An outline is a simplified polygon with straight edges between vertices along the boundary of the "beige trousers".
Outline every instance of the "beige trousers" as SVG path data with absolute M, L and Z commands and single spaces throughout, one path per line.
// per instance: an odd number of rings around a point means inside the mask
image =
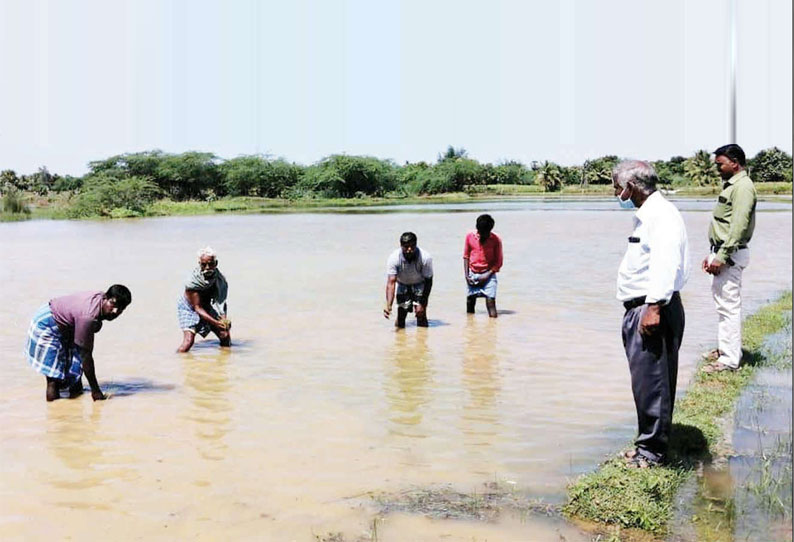
M 743 269 L 749 264 L 749 248 L 736 250 L 731 257 L 735 265 L 724 267 L 720 274 L 712 277 L 712 283 L 711 288 L 718 315 L 718 347 L 721 353 L 718 361 L 733 368 L 738 367 L 742 357 L 741 312 L 741 286 Z M 713 259 L 713 254 L 709 260 Z

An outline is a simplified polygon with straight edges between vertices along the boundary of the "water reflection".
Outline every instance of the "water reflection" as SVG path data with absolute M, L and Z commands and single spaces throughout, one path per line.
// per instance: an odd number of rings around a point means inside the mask
M 232 406 L 229 399 L 230 385 L 228 375 L 228 365 L 230 353 L 227 349 L 213 351 L 217 355 L 199 357 L 192 353 L 183 355 L 185 375 L 185 385 L 191 399 L 191 407 L 188 411 L 187 419 L 195 424 L 195 434 L 197 438 L 197 450 L 202 458 L 215 461 L 222 460 L 226 457 L 227 447 L 224 438 L 230 430 L 230 413 Z
M 497 435 L 498 416 L 495 406 L 501 387 L 496 349 L 499 325 L 497 320 L 479 315 L 468 317 L 464 331 L 464 341 L 462 379 L 468 394 L 467 400 L 463 406 L 462 420 L 463 424 L 464 444 L 470 451 L 486 451 Z
M 98 402 L 87 402 L 84 398 L 69 401 L 63 400 L 48 406 L 46 420 L 46 435 L 48 448 L 60 461 L 60 468 L 46 475 L 47 481 L 53 488 L 72 490 L 83 490 L 120 480 L 132 480 L 135 476 L 134 471 L 128 467 L 124 451 L 119 449 L 113 439 L 108 437 L 100 430 L 101 424 L 102 412 L 106 405 Z M 94 502 L 84 506 L 97 506 Z M 81 499 L 87 498 L 84 494 Z
M 390 412 L 389 418 L 393 425 L 392 432 L 413 437 L 427 437 L 427 429 L 421 427 L 423 416 L 423 406 L 428 403 L 432 374 L 430 367 L 432 359 L 427 343 L 429 329 L 417 328 L 415 333 L 396 332 L 390 356 L 391 364 L 391 373 L 386 385 L 386 395 L 389 402 Z
M 70 469 L 81 471 L 91 471 L 92 467 L 103 462 L 103 450 L 98 441 L 98 428 L 101 418 L 101 407 L 93 403 L 88 411 L 84 414 L 80 398 L 65 404 L 66 400 L 48 406 L 46 420 L 46 427 L 47 443 L 53 454 L 61 460 L 62 465 Z M 84 477 L 82 487 L 88 487 L 99 484 L 100 478 L 95 471 L 92 476 Z M 61 485 L 58 480 L 50 480 L 56 487 Z

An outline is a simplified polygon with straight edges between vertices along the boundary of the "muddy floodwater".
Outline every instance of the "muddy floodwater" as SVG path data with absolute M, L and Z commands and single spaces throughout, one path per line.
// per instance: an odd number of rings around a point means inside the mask
M 340 213 L 217 216 L 98 222 L 38 221 L 0 224 L 1 270 L 0 352 L 5 374 L 0 406 L 0 539 L 151 539 L 370 540 L 383 540 L 584 540 L 588 537 L 554 515 L 505 513 L 492 522 L 431 518 L 400 511 L 375 522 L 380 506 L 369 495 L 396 494 L 418 488 L 449 488 L 471 494 L 496 481 L 528 499 L 562 503 L 567 480 L 591 469 L 634 437 L 635 415 L 620 334 L 621 305 L 614 299 L 616 272 L 631 230 L 631 213 L 620 211 L 613 200 L 579 202 L 525 201 Z M 30 369 L 21 354 L 29 321 L 40 304 L 55 296 L 87 289 L 103 289 L 117 281 L 130 287 L 134 302 L 117 321 L 107 322 L 96 338 L 95 355 L 99 382 L 112 397 L 94 404 L 89 396 L 46 404 L 44 378 Z M 200 340 L 187 356 L 174 353 L 181 339 L 174 305 L 199 248 L 208 244 L 218 250 L 220 267 L 228 279 L 233 348 L 220 350 L 216 339 Z M 428 310 L 430 329 L 416 329 L 412 318 L 400 333 L 382 316 L 386 258 L 406 229 L 417 233 L 420 246 L 434 256 L 435 279 Z M 790 203 L 760 203 L 750 265 L 744 274 L 745 309 L 753 310 L 791 286 L 792 215 Z M 687 318 L 679 375 L 679 391 L 687 386 L 699 353 L 715 345 L 716 321 L 707 276 L 700 271 L 712 201 L 680 201 L 689 234 L 694 273 L 682 295 Z M 466 314 L 461 254 L 465 234 L 484 211 L 492 213 L 504 244 L 505 262 L 499 277 L 498 320 L 489 319 L 480 300 L 475 317 Z

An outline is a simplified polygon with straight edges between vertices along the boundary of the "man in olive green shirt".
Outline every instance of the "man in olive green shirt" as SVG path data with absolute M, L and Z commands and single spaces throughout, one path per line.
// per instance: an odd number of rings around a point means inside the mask
M 712 275 L 712 293 L 719 317 L 718 326 L 718 349 L 710 353 L 711 362 L 703 370 L 710 373 L 737 369 L 741 360 L 741 283 L 743 270 L 749 263 L 749 243 L 755 227 L 755 213 L 757 198 L 755 187 L 745 169 L 746 162 L 743 150 L 737 144 L 728 144 L 714 151 L 716 164 L 723 182 L 723 189 L 718 198 L 709 229 L 710 254 L 702 262 L 703 270 Z

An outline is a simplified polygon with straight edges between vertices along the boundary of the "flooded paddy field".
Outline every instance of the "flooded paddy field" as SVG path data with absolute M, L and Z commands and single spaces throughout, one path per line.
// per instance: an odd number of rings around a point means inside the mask
M 35 222 L 0 224 L 1 277 L 7 293 L 0 316 L 0 351 L 7 373 L 0 405 L 4 443 L 0 450 L 0 539 L 56 538 L 342 540 L 437 540 L 588 540 L 588 536 L 532 505 L 486 519 L 429 517 L 397 508 L 380 520 L 377 495 L 403 495 L 436 489 L 474 495 L 492 483 L 515 489 L 516 502 L 561 503 L 567 480 L 592 468 L 635 436 L 635 413 L 620 335 L 622 308 L 614 298 L 616 273 L 631 227 L 631 213 L 618 211 L 614 200 L 584 202 L 490 203 L 365 212 L 194 217 L 102 222 Z M 27 366 L 22 353 L 28 322 L 38 306 L 52 297 L 86 289 L 104 289 L 116 281 L 131 287 L 134 302 L 118 320 L 106 323 L 96 340 L 97 375 L 110 400 L 93 404 L 89 396 L 46 404 L 43 378 Z M 208 244 L 218 250 L 220 267 L 228 279 L 233 348 L 221 351 L 215 339 L 200 341 L 187 356 L 174 353 L 181 339 L 174 305 L 199 248 Z M 396 331 L 382 316 L 386 258 L 405 230 L 417 232 L 420 246 L 434 256 L 435 278 L 428 310 L 431 328 Z M 701 352 L 715 345 L 716 322 L 707 275 L 700 272 L 712 202 L 681 201 L 690 239 L 693 273 L 682 295 L 687 317 L 679 374 L 679 390 L 687 385 Z M 750 264 L 744 274 L 745 311 L 751 311 L 791 286 L 791 205 L 760 202 Z M 504 245 L 505 263 L 499 278 L 499 319 L 489 320 L 481 300 L 475 317 L 466 314 L 461 257 L 464 237 L 480 212 L 491 212 Z

